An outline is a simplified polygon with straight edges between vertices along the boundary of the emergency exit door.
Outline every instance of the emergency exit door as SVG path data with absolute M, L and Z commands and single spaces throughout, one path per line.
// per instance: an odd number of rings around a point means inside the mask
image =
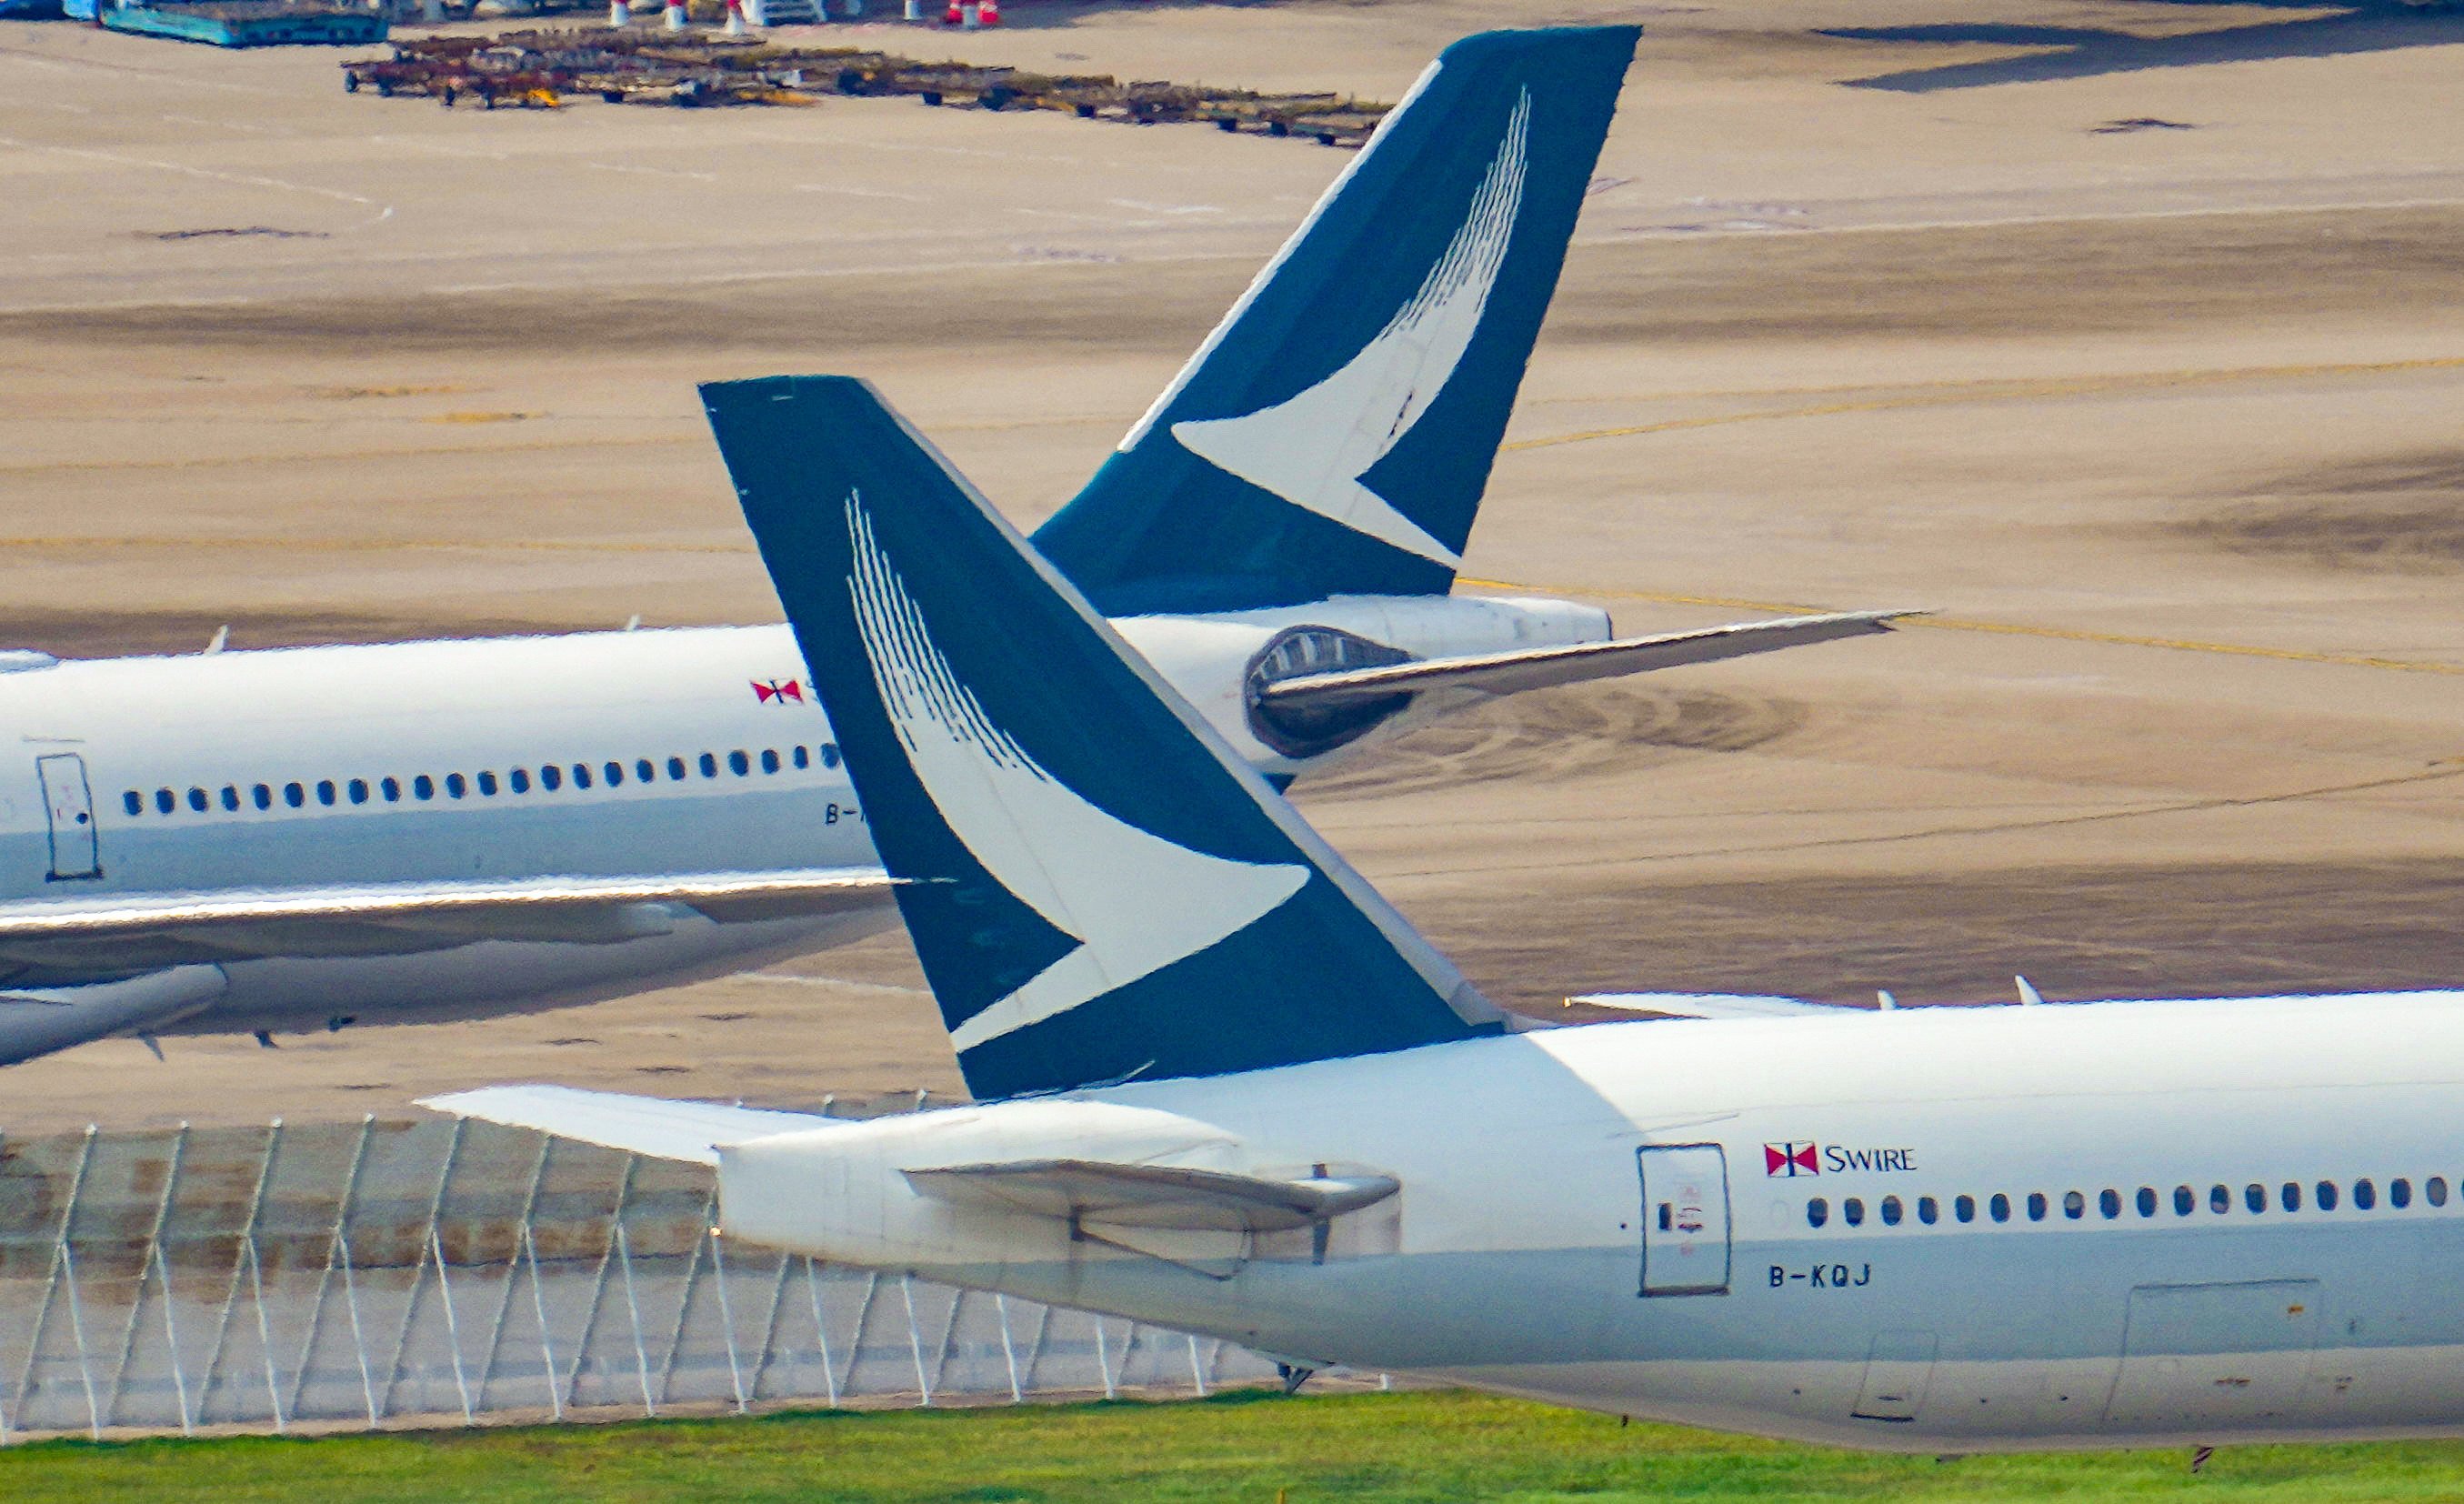
M 77 754 L 54 754 L 37 757 L 36 767 L 46 807 L 51 863 L 48 880 L 99 877 L 98 842 L 90 789 L 81 757 Z
M 1647 1145 L 1638 1149 L 1642 1206 L 1640 1296 L 1727 1294 L 1729 1285 L 1730 1235 L 1727 1185 L 1724 1151 L 1719 1144 Z

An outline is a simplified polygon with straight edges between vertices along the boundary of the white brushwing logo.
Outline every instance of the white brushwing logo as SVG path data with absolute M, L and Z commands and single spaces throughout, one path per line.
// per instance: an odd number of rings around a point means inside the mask
M 1521 92 L 1496 154 L 1472 200 L 1466 218 L 1415 294 L 1353 359 L 1326 379 L 1275 406 L 1232 418 L 1175 422 L 1170 431 L 1186 448 L 1218 467 L 1286 500 L 1416 555 L 1454 567 L 1461 557 L 1362 483 L 1361 477 L 1401 441 L 1446 386 L 1476 334 L 1509 246 L 1526 182 L 1529 95 Z
M 1107 814 L 1051 776 L 991 719 L 938 648 L 903 581 L 874 541 L 870 520 L 852 492 L 847 506 L 853 562 L 849 585 L 855 618 L 880 698 L 924 789 L 959 841 L 997 881 L 1078 945 L 1021 986 L 952 1030 L 960 1051 L 1067 1011 L 1229 938 L 1291 898 L 1309 880 L 1304 866 L 1249 864 L 1193 852 Z

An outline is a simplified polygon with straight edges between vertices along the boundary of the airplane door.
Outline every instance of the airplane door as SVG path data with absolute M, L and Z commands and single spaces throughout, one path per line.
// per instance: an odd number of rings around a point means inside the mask
M 80 755 L 66 753 L 38 756 L 35 763 L 46 807 L 51 859 L 48 880 L 99 877 L 98 839 L 88 780 Z
M 2297 1407 L 2306 1389 L 2321 1297 L 2318 1280 L 2283 1280 L 2138 1287 L 2129 1294 L 2121 1369 L 2104 1415 L 2105 1429 L 2127 1432 L 2162 1431 L 2222 1424 L 2282 1421 Z
M 1727 1294 L 1729 1284 L 1730 1240 L 1727 1187 L 1724 1151 L 1719 1144 L 1648 1145 L 1638 1149 L 1642 1215 L 1640 1296 Z
M 1853 1418 L 1898 1423 L 1912 1422 L 1922 1407 L 1937 1354 L 1937 1340 L 1933 1333 L 1921 1331 L 1885 1331 L 1874 1338 L 1859 1397 L 1852 1411 Z

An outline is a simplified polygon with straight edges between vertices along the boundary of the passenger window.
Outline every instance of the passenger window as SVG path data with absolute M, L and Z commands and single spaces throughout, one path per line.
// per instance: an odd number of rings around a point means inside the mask
M 369 785 L 364 779 L 355 778 L 348 782 L 346 786 L 347 796 L 353 805 L 363 805 L 368 802 L 370 795 Z
M 468 786 L 465 776 L 457 772 L 447 774 L 444 783 L 449 797 L 458 800 L 466 796 Z
M 1999 1223 L 2007 1223 L 2011 1218 L 2011 1205 L 2008 1196 L 2003 1193 L 1994 1193 L 1989 1200 L 1989 1213 L 1992 1221 Z
M 497 794 L 499 787 L 496 776 L 493 771 L 484 770 L 476 775 L 476 785 L 482 796 L 492 797 Z
M 790 761 L 796 769 L 803 770 L 809 767 L 810 760 L 808 749 L 800 743 L 790 749 Z
M 528 792 L 532 784 L 528 769 L 517 767 L 511 770 L 508 776 L 509 783 L 513 791 L 517 794 Z
M 236 811 L 242 807 L 239 792 L 235 785 L 224 785 L 220 791 L 220 802 L 225 811 Z
M 2177 1216 L 2189 1216 L 2195 1208 L 2195 1199 L 2193 1191 L 2187 1185 L 2177 1185 L 2173 1194 L 2173 1208 Z
M 166 787 L 157 789 L 155 799 L 156 807 L 159 812 L 166 815 L 174 812 L 176 806 L 176 797 L 172 790 Z
M 209 798 L 203 788 L 192 786 L 187 790 L 187 799 L 191 809 L 198 812 L 205 812 L 209 807 Z
M 2409 1180 L 2400 1178 L 2391 1182 L 2387 1188 L 2388 1202 L 2392 1208 L 2401 1209 L 2408 1207 L 2411 1200 L 2411 1188 Z
M 2318 1209 L 2330 1212 L 2338 1207 L 2338 1190 L 2334 1182 L 2321 1181 L 2315 1186 L 2315 1199 Z
M 2352 1201 L 2356 1209 L 2372 1209 L 2376 1202 L 2376 1192 L 2372 1182 L 2367 1179 L 2357 1180 L 2352 1189 Z
M 2107 1219 L 2119 1218 L 2122 1208 L 2122 1200 L 2118 1191 L 2107 1188 L 2100 1192 L 2099 1203 L 2101 1214 Z
M 1821 1228 L 1828 1222 L 1829 1210 L 1827 1201 L 1823 1198 L 1817 1197 L 1808 1200 L 1806 1212 L 1809 1228 Z
M 647 785 L 655 782 L 656 774 L 655 764 L 649 759 L 639 759 L 634 765 L 636 781 Z
M 2279 1202 L 2282 1210 L 2289 1213 L 2298 1211 L 2301 1208 L 2302 1192 L 2299 1183 L 2288 1182 L 2280 1185 Z
M 2229 1211 L 2231 1204 L 2231 1195 L 2228 1187 L 2219 1183 L 2211 1186 L 2209 1198 L 2209 1205 L 2211 1213 L 2222 1214 Z
M 687 776 L 687 768 L 683 759 L 676 757 L 670 757 L 667 762 L 668 775 L 671 781 L 683 781 Z
M 1938 1220 L 1939 1209 L 1936 1200 L 1931 1196 L 1921 1196 L 1917 1203 L 1917 1214 L 1920 1222 L 1928 1226 L 1934 1225 Z
M 285 784 L 283 790 L 285 805 L 295 808 L 303 807 L 305 802 L 305 791 L 302 785 L 295 782 Z
M 272 791 L 269 785 L 262 784 L 253 785 L 252 796 L 255 807 L 261 810 L 269 809 L 272 806 Z
M 2030 1221 L 2042 1221 L 2047 1217 L 2049 1204 L 2047 1198 L 2042 1192 L 2027 1194 L 2027 1210 Z
M 2244 1202 L 2247 1210 L 2254 1214 L 2265 1213 L 2268 1205 L 2268 1199 L 2266 1189 L 2261 1183 L 2250 1183 L 2245 1187 Z
M 331 807 L 337 802 L 337 792 L 335 784 L 330 780 L 321 780 L 316 785 L 317 795 L 320 805 Z
M 586 763 L 577 763 L 572 766 L 573 781 L 577 788 L 585 789 L 592 787 L 593 782 L 591 770 Z
M 380 781 L 379 786 L 385 803 L 398 803 L 401 798 L 401 785 L 398 780 L 391 776 L 386 776 Z
M 1975 1214 L 1975 1204 L 1972 1196 L 1962 1194 L 1954 1198 L 1953 1205 L 1954 1215 L 1957 1221 L 1964 1224 L 1972 1222 Z
M 825 742 L 821 745 L 821 755 L 824 766 L 827 768 L 837 768 L 841 760 L 840 750 L 835 743 Z
M 1842 1205 L 1843 1220 L 1851 1227 L 1860 1226 L 1864 1219 L 1864 1205 L 1860 1198 L 1850 1197 L 1844 1200 Z
M 779 755 L 775 749 L 763 749 L 759 756 L 764 774 L 774 774 L 781 771 L 781 763 Z
M 426 801 L 432 799 L 435 791 L 434 782 L 430 776 L 422 774 L 414 777 L 412 786 L 414 795 L 417 800 Z
M 2425 1196 L 2431 1206 L 2444 1206 L 2448 1199 L 2448 1183 L 2443 1177 L 2432 1176 L 2425 1183 L 2424 1189 Z
M 2144 1218 L 2152 1218 L 2157 1214 L 2159 1200 L 2157 1192 L 2151 1187 L 2143 1186 L 2138 1189 L 2135 1200 L 2138 1214 Z
M 730 752 L 728 762 L 731 771 L 737 776 L 747 775 L 750 769 L 750 763 L 747 754 L 740 749 Z
M 1880 1205 L 1881 1221 L 1887 1226 L 1898 1226 L 1903 1218 L 1903 1205 L 1896 1195 L 1884 1196 Z
M 623 785 L 625 775 L 623 765 L 620 762 L 610 761 L 604 765 L 603 771 L 606 785 L 611 788 Z
M 717 774 L 716 760 L 713 754 L 705 752 L 698 757 L 698 765 L 701 776 L 705 778 L 715 778 Z
M 2073 1190 L 2066 1193 L 2063 1200 L 2063 1208 L 2066 1219 L 2079 1220 L 2083 1216 L 2085 1208 L 2085 1199 L 2082 1193 L 2077 1190 Z
M 123 793 L 123 803 L 126 813 L 132 816 L 142 815 L 143 807 L 143 796 L 136 791 L 130 790 Z
M 562 773 L 561 768 L 554 764 L 545 764 L 539 771 L 539 780 L 543 788 L 549 791 L 555 791 L 561 788 L 562 782 Z

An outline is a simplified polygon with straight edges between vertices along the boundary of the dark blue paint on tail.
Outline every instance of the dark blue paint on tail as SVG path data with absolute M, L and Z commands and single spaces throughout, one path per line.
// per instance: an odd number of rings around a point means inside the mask
M 1110 615 L 1293 605 L 1339 594 L 1438 594 L 1449 590 L 1639 33 L 1632 26 L 1485 33 L 1450 46 L 1085 491 L 1035 534 L 1037 547 Z
M 1210 1074 L 1419 1046 L 1499 1031 L 1499 1015 L 1296 816 L 924 440 L 854 379 L 805 376 L 704 386 L 705 405 L 749 520 L 825 707 L 972 1091 L 989 1099 L 1125 1079 Z

